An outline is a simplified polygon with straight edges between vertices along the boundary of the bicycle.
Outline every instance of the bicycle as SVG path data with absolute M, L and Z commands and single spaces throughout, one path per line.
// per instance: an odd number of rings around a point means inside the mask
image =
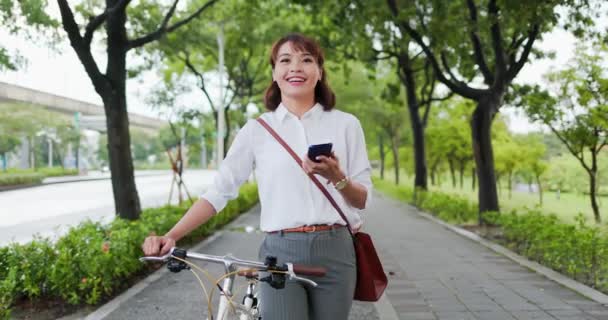
M 278 266 L 276 257 L 267 256 L 264 263 L 258 261 L 242 260 L 231 255 L 219 256 L 197 253 L 174 247 L 166 255 L 158 257 L 141 257 L 139 261 L 159 261 L 167 264 L 167 268 L 172 272 L 179 272 L 186 269 L 191 270 L 199 281 L 207 297 L 209 320 L 214 320 L 211 304 L 213 290 L 217 287 L 220 292 L 220 297 L 216 320 L 228 320 L 232 319 L 245 320 L 261 320 L 259 309 L 261 302 L 257 295 L 256 287 L 259 281 L 266 282 L 275 289 L 281 289 L 285 287 L 286 278 L 299 281 L 315 287 L 318 285 L 311 280 L 297 275 L 318 276 L 324 276 L 326 272 L 325 268 L 287 263 Z M 193 271 L 191 267 L 203 272 L 211 279 L 208 273 L 186 259 L 194 259 L 214 263 L 223 264 L 226 271 L 224 275 L 217 280 L 209 295 L 197 273 Z M 248 283 L 246 292 L 240 304 L 232 301 L 235 295 L 232 290 L 237 275 L 246 278 Z M 258 272 L 269 272 L 269 275 L 260 279 Z M 236 267 L 244 267 L 249 269 L 240 270 Z M 222 287 L 218 284 L 223 280 Z

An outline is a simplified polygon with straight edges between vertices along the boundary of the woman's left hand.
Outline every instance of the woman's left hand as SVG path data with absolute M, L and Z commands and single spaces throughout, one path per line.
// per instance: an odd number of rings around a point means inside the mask
M 317 160 L 321 162 L 315 162 L 308 158 L 308 156 L 304 156 L 303 159 L 302 166 L 305 172 L 312 174 L 318 174 L 320 175 L 334 184 L 343 179 L 346 175 L 341 171 L 339 160 L 334 152 L 332 152 L 331 157 L 323 156 L 318 156 Z

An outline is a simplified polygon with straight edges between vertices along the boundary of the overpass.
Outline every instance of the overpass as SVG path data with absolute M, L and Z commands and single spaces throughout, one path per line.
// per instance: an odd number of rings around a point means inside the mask
M 48 93 L 0 81 L 0 102 L 4 101 L 24 103 L 42 107 L 54 111 L 72 116 L 78 111 L 83 117 L 81 124 L 84 128 L 100 131 L 105 131 L 105 114 L 103 106 L 77 100 Z M 137 114 L 129 113 L 129 122 L 131 126 L 139 128 L 149 132 L 156 132 L 167 123 L 158 119 Z

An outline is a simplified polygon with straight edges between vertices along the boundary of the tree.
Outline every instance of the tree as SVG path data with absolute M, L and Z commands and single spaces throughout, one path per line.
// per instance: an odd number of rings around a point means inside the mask
M 136 5 L 129 7 L 131 0 L 107 0 L 100 14 L 93 13 L 100 8 L 94 6 L 100 2 L 89 2 L 77 7 L 78 12 L 84 17 L 89 17 L 83 33 L 67 0 L 58 0 L 63 27 L 75 52 L 83 66 L 93 85 L 103 102 L 107 125 L 108 151 L 116 213 L 122 218 L 133 220 L 139 217 L 141 210 L 139 198 L 134 179 L 126 95 L 127 66 L 126 62 L 127 54 L 144 46 L 186 25 L 198 17 L 218 0 L 210 0 L 203 5 L 199 5 L 193 2 L 187 5 L 187 12 L 177 13 L 178 0 L 173 1 L 169 7 L 146 1 L 139 1 Z M 105 74 L 101 71 L 91 49 L 92 42 L 95 32 L 105 25 L 106 58 L 107 62 Z
M 43 27 L 49 27 L 55 29 L 59 24 L 44 11 L 47 6 L 47 0 L 29 0 L 9 1 L 0 1 L 0 26 L 2 26 L 4 31 L 10 34 L 16 34 L 23 35 L 31 39 L 35 33 L 41 33 Z M 7 69 L 10 70 L 15 70 L 24 63 L 24 58 L 16 51 L 11 52 L 0 43 L 0 71 Z M 22 17 L 25 19 L 20 19 Z
M 380 173 L 383 178 L 386 159 L 385 144 L 387 144 L 393 156 L 392 162 L 394 170 L 395 181 L 398 185 L 400 178 L 399 171 L 400 166 L 399 151 L 406 129 L 403 125 L 403 120 L 407 115 L 401 106 L 404 98 L 396 75 L 391 72 L 391 66 L 387 63 L 379 63 L 376 70 L 370 70 L 363 62 L 347 61 L 340 65 L 336 62 L 331 62 L 327 64 L 329 70 L 335 71 L 330 74 L 332 86 L 335 90 L 338 107 L 343 110 L 355 114 L 359 119 L 366 134 L 366 138 L 369 147 L 371 141 L 378 141 L 378 155 L 380 159 Z
M 186 79 L 194 79 L 205 105 L 211 108 L 216 124 L 218 120 L 218 110 L 223 110 L 227 130 L 224 137 L 224 145 L 228 145 L 231 129 L 241 128 L 246 121 L 246 117 L 234 117 L 240 114 L 246 114 L 248 105 L 259 105 L 262 101 L 265 88 L 271 81 L 268 59 L 268 49 L 272 43 L 287 32 L 306 29 L 308 18 L 298 5 L 291 4 L 287 10 L 285 1 L 264 1 L 226 0 L 218 4 L 218 12 L 208 19 L 194 22 L 189 28 L 180 30 L 170 35 L 150 48 L 150 53 L 158 55 L 165 64 L 164 71 L 165 81 L 182 81 Z M 221 33 L 225 48 L 224 65 L 227 78 L 224 82 L 224 96 L 219 99 L 213 97 L 212 80 L 217 77 L 219 60 L 217 38 Z M 229 148 L 224 148 L 225 154 Z M 236 113 L 230 112 L 235 109 Z
M 536 134 L 529 134 L 525 136 L 516 137 L 516 139 L 519 143 L 521 150 L 521 156 L 522 160 L 519 171 L 529 185 L 531 190 L 533 183 L 536 183 L 538 189 L 539 199 L 539 205 L 542 206 L 543 204 L 544 175 L 548 168 L 548 164 L 544 159 L 547 152 L 547 148 L 541 139 L 543 137 Z
M 361 60 L 368 64 L 372 64 L 387 60 L 392 62 L 393 70 L 398 77 L 399 83 L 405 90 L 405 103 L 408 113 L 409 122 L 413 143 L 414 188 L 424 190 L 428 188 L 428 175 L 425 136 L 425 130 L 427 125 L 430 108 L 433 102 L 447 99 L 451 94 L 438 97 L 436 86 L 437 82 L 428 59 L 421 55 L 421 50 L 406 33 L 400 31 L 395 25 L 391 12 L 384 1 L 337 1 L 313 2 L 316 11 L 336 12 L 333 18 L 329 19 L 322 16 L 315 18 L 325 29 L 321 33 L 323 38 L 345 58 Z M 344 34 L 343 29 L 355 31 Z
M 554 93 L 542 89 L 538 86 L 525 86 L 518 89 L 524 96 L 519 102 L 530 118 L 548 126 L 578 161 L 588 174 L 590 202 L 597 223 L 601 221 L 597 199 L 598 181 L 598 155 L 608 144 L 608 76 L 603 67 L 606 62 L 605 56 L 608 52 L 607 46 L 596 46 L 593 50 L 600 53 L 589 53 L 585 47 L 578 47 L 574 58 L 567 67 L 562 70 L 548 74 L 547 79 L 552 86 Z
M 533 52 L 533 46 L 542 34 L 550 30 L 558 21 L 555 9 L 558 5 L 573 5 L 574 1 L 569 0 L 555 1 L 516 1 L 482 0 L 480 5 L 474 0 L 443 1 L 439 0 L 410 0 L 406 1 L 386 0 L 394 18 L 395 24 L 403 34 L 409 35 L 422 49 L 429 60 L 438 80 L 456 94 L 475 101 L 478 105 L 473 112 L 471 120 L 473 148 L 479 184 L 479 221 L 483 224 L 482 213 L 488 211 L 499 211 L 491 138 L 491 129 L 492 121 L 502 104 L 505 93 Z M 587 5 L 584 1 L 576 5 L 576 9 Z

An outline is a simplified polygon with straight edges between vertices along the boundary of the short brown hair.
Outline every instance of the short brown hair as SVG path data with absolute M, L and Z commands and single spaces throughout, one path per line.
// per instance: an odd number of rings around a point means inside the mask
M 313 56 L 322 72 L 321 80 L 316 84 L 315 91 L 315 101 L 323 106 L 326 111 L 332 109 L 335 105 L 335 95 L 327 83 L 327 78 L 324 66 L 324 57 L 322 49 L 315 40 L 300 34 L 292 33 L 281 38 L 273 44 L 270 54 L 270 63 L 274 71 L 279 48 L 285 43 L 290 42 L 296 50 L 307 52 Z M 277 83 L 271 80 L 271 83 L 265 92 L 264 101 L 266 108 L 271 111 L 275 110 L 281 102 L 281 93 Z

